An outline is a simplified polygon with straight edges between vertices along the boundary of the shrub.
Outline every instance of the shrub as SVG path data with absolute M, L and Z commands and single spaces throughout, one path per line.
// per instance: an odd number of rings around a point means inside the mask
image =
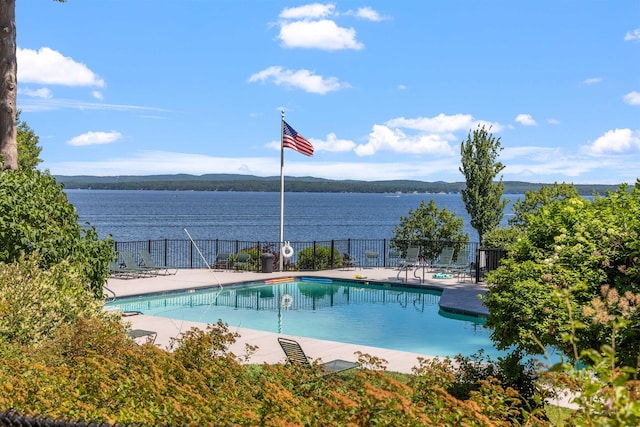
M 40 259 L 37 255 L 29 258 L 22 257 L 13 264 L 0 264 L 0 340 L 21 344 L 39 344 L 53 338 L 61 326 L 75 322 L 78 318 L 107 317 L 102 308 L 102 303 L 96 300 L 84 285 L 83 277 L 65 261 L 55 264 L 43 271 L 39 266 Z
M 108 264 L 114 254 L 113 246 L 109 239 L 100 240 L 94 227 L 82 228 L 78 223 L 79 218 L 73 205 L 69 203 L 66 195 L 51 175 L 35 170 L 0 171 L 0 262 L 10 263 L 18 260 L 21 256 L 38 253 L 41 267 L 47 268 L 68 258 L 70 265 L 93 290 L 96 296 L 102 297 L 102 288 L 109 274 Z
M 334 249 L 332 254 L 331 248 L 324 246 L 315 246 L 302 249 L 298 254 L 298 268 L 301 270 L 321 270 L 333 268 L 338 268 L 342 267 L 342 259 L 338 250 Z

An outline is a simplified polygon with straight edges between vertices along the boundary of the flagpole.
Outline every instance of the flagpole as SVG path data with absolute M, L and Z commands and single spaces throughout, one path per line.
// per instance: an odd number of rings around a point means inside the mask
M 279 247 L 279 271 L 283 272 L 284 264 L 284 260 L 282 254 L 282 250 L 284 243 L 284 147 L 283 143 L 284 133 L 284 110 L 281 110 L 281 153 L 280 176 L 280 224 Z

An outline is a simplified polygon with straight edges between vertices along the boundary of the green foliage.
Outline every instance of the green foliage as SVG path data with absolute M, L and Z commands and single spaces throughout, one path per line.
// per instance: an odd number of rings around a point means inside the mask
M 332 254 L 331 248 L 324 246 L 313 246 L 302 249 L 298 254 L 298 262 L 297 266 L 299 270 L 321 270 L 342 267 L 342 258 L 338 250 L 334 249 Z
M 79 318 L 106 317 L 101 305 L 87 289 L 81 274 L 69 266 L 66 261 L 49 266 L 47 270 L 41 270 L 38 264 L 38 253 L 27 259 L 23 257 L 10 264 L 0 263 L 0 341 L 24 345 L 37 345 L 54 338 L 59 328 L 66 324 L 72 323 Z
M 407 216 L 401 216 L 399 225 L 395 226 L 393 232 L 394 236 L 391 240 L 391 245 L 404 253 L 410 245 L 421 247 L 421 253 L 426 259 L 434 260 L 445 246 L 453 246 L 457 249 L 464 247 L 469 241 L 469 235 L 463 232 L 464 226 L 464 220 L 445 208 L 439 209 L 434 201 L 430 200 L 427 206 L 423 200 L 415 210 L 410 210 Z
M 80 273 L 86 284 L 92 288 L 96 296 L 102 297 L 102 287 L 109 275 L 108 264 L 114 255 L 111 240 L 100 240 L 94 227 L 82 228 L 78 223 L 79 218 L 73 205 L 69 203 L 65 194 L 51 175 L 35 170 L 18 170 L 0 173 L 0 262 L 9 263 L 14 262 L 24 255 L 38 253 L 41 266 L 45 268 L 59 263 L 65 259 L 69 259 L 70 268 Z
M 498 227 L 486 233 L 483 239 L 483 244 L 484 248 L 498 248 L 507 249 L 518 240 L 522 233 L 521 229 L 514 226 L 508 227 Z
M 585 322 L 578 319 L 571 310 L 569 316 L 570 332 L 563 335 L 563 339 L 568 342 L 574 353 L 574 359 L 586 361 L 590 368 L 586 369 L 574 363 L 562 362 L 552 367 L 547 377 L 547 382 L 560 390 L 568 389 L 576 391 L 574 400 L 579 408 L 571 415 L 570 422 L 577 426 L 636 426 L 640 424 L 640 382 L 637 377 L 640 364 L 640 355 L 636 353 L 635 367 L 620 365 L 617 351 L 618 343 L 618 332 L 632 327 L 637 329 L 637 317 L 640 305 L 640 293 L 627 292 L 621 296 L 613 287 L 603 286 L 601 290 L 601 296 L 593 299 L 589 305 L 583 307 Z M 589 327 L 589 323 L 600 325 L 608 325 L 611 332 L 608 343 L 604 343 L 599 349 L 585 348 L 578 338 L 578 331 Z M 571 290 L 567 288 L 555 291 L 555 296 L 567 306 L 571 305 Z
M 518 344 L 530 352 L 541 352 L 546 345 L 555 346 L 572 358 L 576 353 L 563 337 L 570 332 L 570 313 L 573 319 L 588 326 L 576 330 L 576 337 L 582 349 L 599 348 L 611 338 L 611 325 L 586 322 L 583 311 L 600 293 L 603 285 L 609 285 L 621 296 L 628 292 L 637 293 L 640 289 L 640 189 L 636 187 L 631 191 L 622 185 L 618 191 L 592 201 L 577 197 L 552 200 L 538 208 L 535 215 L 526 215 L 527 226 L 522 236 L 510 249 L 509 257 L 502 260 L 502 267 L 490 274 L 487 279 L 490 285 L 485 301 L 490 312 L 487 325 L 493 329 L 492 338 L 500 348 Z M 631 319 L 628 325 L 617 332 L 617 355 L 621 364 L 633 366 L 637 364 L 637 355 L 640 351 L 640 324 L 637 313 Z M 569 290 L 565 301 L 554 297 L 554 290 Z
M 513 217 L 509 218 L 509 224 L 518 227 L 526 227 L 529 222 L 528 218 L 537 214 L 538 210 L 556 200 L 562 200 L 579 197 L 578 189 L 572 184 L 561 183 L 563 184 L 554 183 L 552 186 L 543 186 L 538 190 L 530 190 L 525 192 L 525 198 L 516 200 L 512 206 Z
M 462 199 L 471 218 L 470 222 L 472 227 L 478 232 L 480 244 L 482 247 L 484 234 L 498 226 L 504 214 L 504 209 L 509 200 L 502 198 L 504 190 L 504 184 L 501 177 L 498 183 L 494 182 L 495 177 L 506 167 L 496 159 L 500 150 L 502 150 L 500 138 L 496 138 L 486 130 L 484 126 L 480 126 L 468 135 L 467 142 L 461 142 L 461 163 L 460 172 L 465 176 L 466 188 L 461 191 Z
M 457 398 L 463 400 L 469 399 L 474 392 L 478 392 L 483 384 L 496 378 L 504 388 L 509 387 L 517 391 L 521 400 L 520 404 L 529 412 L 541 410 L 545 398 L 549 397 L 550 393 L 538 385 L 535 378 L 538 369 L 537 362 L 532 359 L 523 362 L 523 352 L 516 349 L 505 356 L 494 360 L 484 354 L 482 350 L 469 357 L 459 355 L 453 360 L 456 367 L 453 371 L 454 379 L 447 387 L 447 391 Z
M 451 361 L 442 364 L 423 361 L 408 382 L 385 372 L 385 361 L 365 354 L 357 354 L 362 368 L 345 375 L 321 376 L 316 363 L 310 368 L 294 365 L 245 365 L 227 349 L 237 336 L 221 323 L 202 330 L 191 329 L 175 342 L 173 351 L 161 350 L 151 344 L 137 346 L 125 336 L 122 325 L 102 319 L 79 319 L 59 330 L 55 338 L 36 348 L 24 347 L 22 352 L 8 346 L 0 347 L 0 408 L 13 408 L 23 414 L 41 414 L 53 419 L 93 420 L 122 425 L 287 425 L 360 426 L 381 425 L 396 426 L 455 425 L 478 426 L 510 426 L 516 424 L 521 413 L 518 395 L 514 390 L 506 390 L 495 380 L 486 381 L 466 400 L 457 400 L 446 391 L 454 377 Z M 548 425 L 543 419 L 530 416 L 528 426 Z
M 17 118 L 17 135 L 18 161 L 19 169 L 28 170 L 34 170 L 42 160 L 39 158 L 42 148 L 38 146 L 39 138 L 32 129 L 28 126 L 26 122 L 20 120 L 21 111 L 18 111 Z

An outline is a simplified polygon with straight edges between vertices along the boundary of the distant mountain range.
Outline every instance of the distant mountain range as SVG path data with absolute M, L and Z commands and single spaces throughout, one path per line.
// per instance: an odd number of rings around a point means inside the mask
M 55 175 L 56 180 L 68 189 L 143 190 L 219 191 L 243 191 L 276 192 L 280 191 L 280 176 L 263 177 L 235 174 L 208 174 L 204 175 L 174 174 L 172 175 L 123 176 L 75 176 Z M 465 182 L 428 182 L 413 180 L 389 180 L 379 181 L 337 180 L 309 177 L 285 177 L 285 188 L 287 192 L 337 192 L 370 193 L 457 193 L 466 186 Z M 539 189 L 547 184 L 512 181 L 505 181 L 505 194 L 522 194 L 526 191 Z M 603 194 L 617 189 L 619 185 L 583 184 L 574 185 L 582 195 Z

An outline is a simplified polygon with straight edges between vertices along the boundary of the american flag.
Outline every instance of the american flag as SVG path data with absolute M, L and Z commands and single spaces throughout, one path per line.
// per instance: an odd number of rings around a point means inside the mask
M 289 148 L 307 156 L 312 156 L 314 151 L 314 147 L 310 142 L 301 135 L 294 130 L 287 122 L 283 120 L 283 139 L 282 144 L 284 148 Z

